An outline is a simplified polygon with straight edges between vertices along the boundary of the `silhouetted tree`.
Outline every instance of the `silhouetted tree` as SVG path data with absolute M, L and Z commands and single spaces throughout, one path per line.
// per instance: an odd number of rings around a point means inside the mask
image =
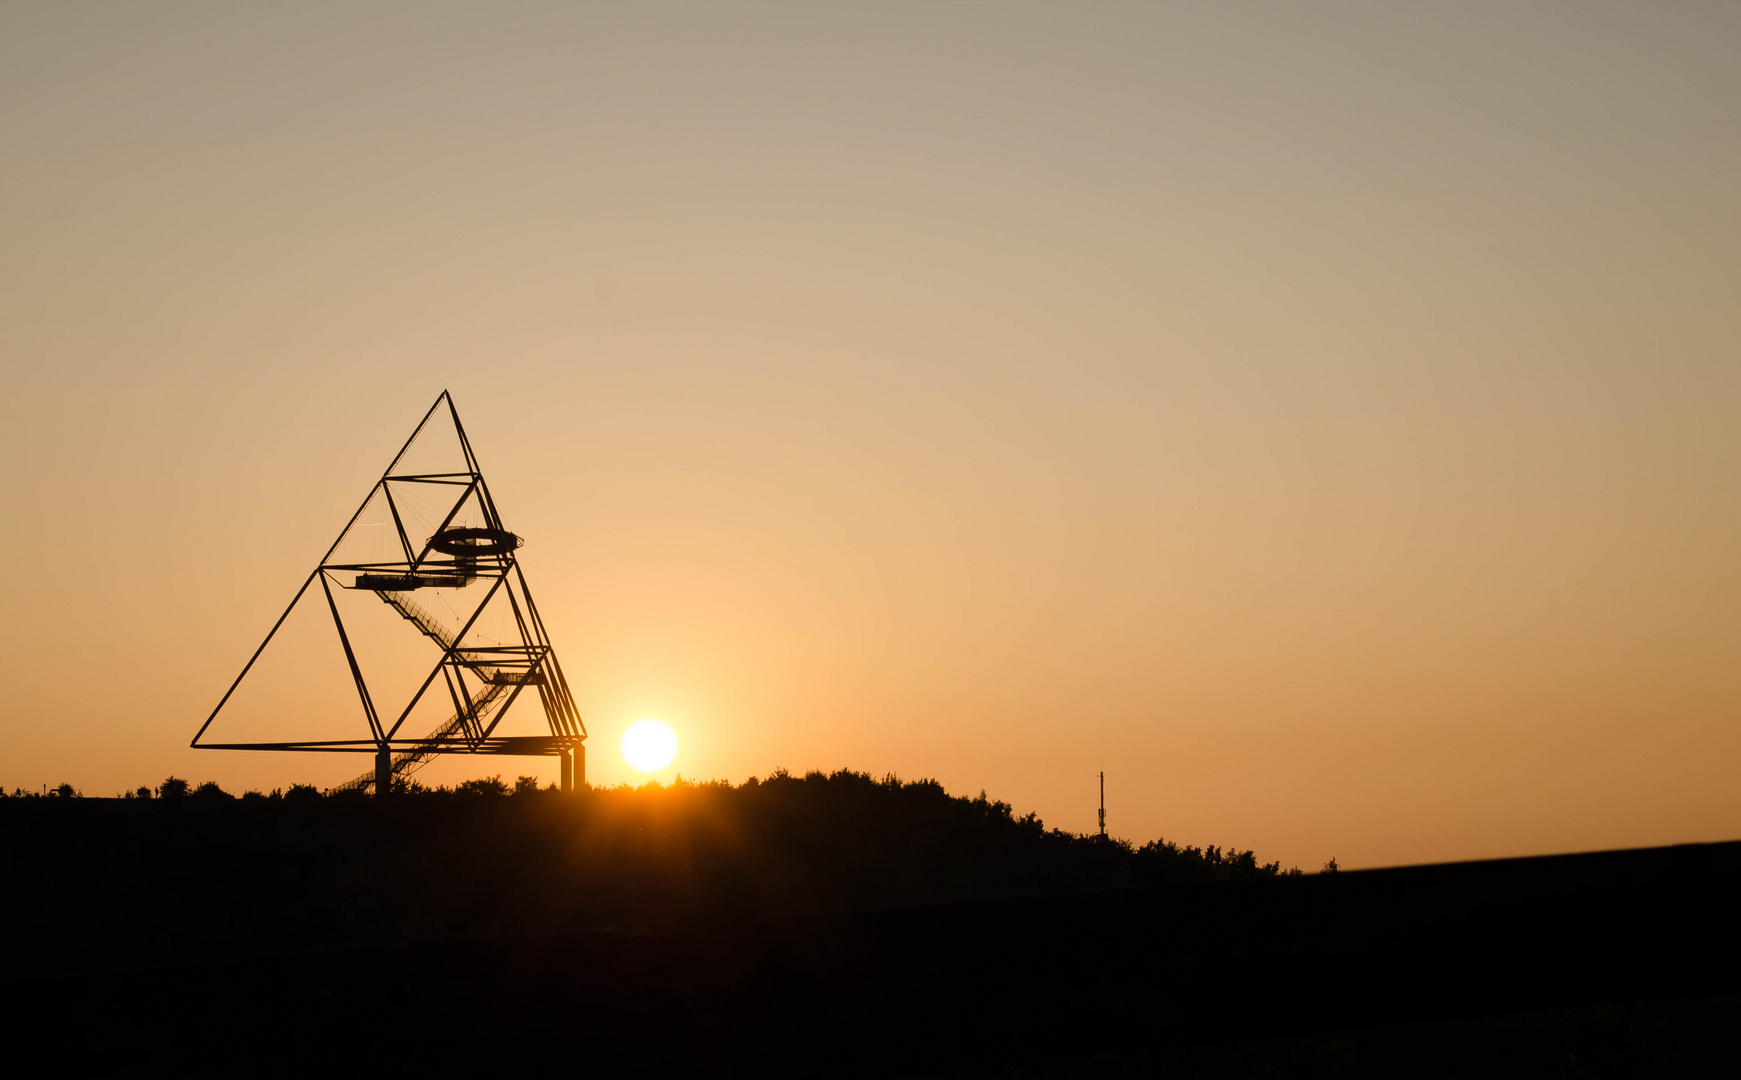
M 179 799 L 189 794 L 190 786 L 186 780 L 170 776 L 165 779 L 157 788 L 157 794 L 159 798 L 168 799 Z
M 539 780 L 535 777 L 521 774 L 516 780 L 513 791 L 514 795 L 522 795 L 536 793 L 540 790 Z
M 193 792 L 193 796 L 204 801 L 227 801 L 235 798 L 222 789 L 216 782 L 208 781 L 200 784 Z
M 499 775 L 486 778 L 465 781 L 457 785 L 455 789 L 456 793 L 468 795 L 501 796 L 508 794 L 508 789 Z

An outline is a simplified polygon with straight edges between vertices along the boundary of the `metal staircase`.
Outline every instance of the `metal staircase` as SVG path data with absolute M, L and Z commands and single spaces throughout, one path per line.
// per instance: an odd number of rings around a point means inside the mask
M 454 643 L 452 634 L 433 615 L 403 592 L 387 591 L 383 590 L 375 592 L 381 599 L 422 632 L 446 649 L 451 648 Z
M 425 737 L 422 743 L 392 757 L 392 772 L 395 779 L 412 774 L 442 749 L 444 742 L 464 733 L 475 716 L 480 722 L 493 705 L 509 690 L 523 682 L 532 682 L 532 677 L 516 672 L 505 672 L 487 664 L 467 664 L 483 685 L 479 693 L 471 699 L 472 712 L 458 711 Z M 454 636 L 436 617 L 404 593 L 378 590 L 377 595 L 395 611 L 446 650 L 454 648 Z M 376 772 L 371 770 L 331 790 L 335 792 L 370 790 L 376 785 Z
M 451 717 L 427 737 L 424 744 L 394 755 L 392 761 L 393 775 L 397 778 L 410 775 L 441 750 L 442 742 L 461 733 L 471 718 L 467 714 L 460 712 Z M 473 700 L 473 708 L 480 716 L 512 687 L 510 683 L 487 684 Z M 372 770 L 334 788 L 334 792 L 370 790 L 376 785 L 376 772 Z

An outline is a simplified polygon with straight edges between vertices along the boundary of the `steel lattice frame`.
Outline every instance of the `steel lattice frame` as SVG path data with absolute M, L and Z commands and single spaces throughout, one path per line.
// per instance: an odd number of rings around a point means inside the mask
M 374 753 L 377 769 L 343 786 L 389 792 L 392 779 L 407 775 L 434 755 L 454 753 L 554 756 L 562 760 L 563 788 L 584 780 L 585 728 L 514 551 L 519 539 L 504 528 L 449 393 L 443 390 L 191 741 L 194 749 Z M 369 729 L 369 738 L 250 743 L 208 743 L 201 740 L 305 594 L 318 584 L 333 619 Z M 334 586 L 373 592 L 443 650 L 410 702 L 393 718 L 381 713 L 366 681 L 332 592 Z M 377 494 L 386 499 L 403 558 L 370 562 L 333 562 L 334 555 Z M 444 404 L 464 456 L 466 472 L 397 474 L 395 469 Z M 428 539 L 417 545 L 406 529 L 389 483 L 436 487 L 456 494 L 450 510 Z M 461 628 L 449 634 L 407 596 L 418 588 L 464 585 L 474 581 L 491 583 Z M 468 632 L 499 592 L 508 599 L 519 643 L 484 646 L 463 644 Z M 528 685 L 536 689 L 551 730 L 548 736 L 497 736 L 494 731 Z M 455 714 L 437 731 L 411 735 L 402 732 L 408 717 L 441 678 Z M 486 521 L 483 529 L 450 529 L 455 517 L 473 496 Z M 495 534 L 513 542 L 477 545 L 473 554 L 463 541 L 442 543 L 444 535 Z

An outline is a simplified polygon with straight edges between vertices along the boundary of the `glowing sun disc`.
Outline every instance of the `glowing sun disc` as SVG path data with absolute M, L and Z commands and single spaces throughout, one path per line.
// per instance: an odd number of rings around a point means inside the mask
M 643 773 L 653 773 L 662 770 L 672 762 L 678 749 L 678 740 L 673 730 L 662 721 L 650 718 L 636 721 L 624 732 L 620 745 L 622 755 L 631 767 Z

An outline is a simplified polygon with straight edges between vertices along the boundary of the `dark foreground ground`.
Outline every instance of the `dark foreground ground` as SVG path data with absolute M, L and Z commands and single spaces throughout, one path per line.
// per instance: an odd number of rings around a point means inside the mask
M 432 933 L 437 914 L 400 918 L 384 909 L 484 872 L 472 852 L 444 870 L 428 847 L 388 883 L 363 881 L 358 866 L 320 854 L 323 831 L 301 831 L 301 863 L 278 832 L 247 826 L 276 878 L 236 847 L 238 811 L 192 827 L 183 819 L 86 799 L 69 827 L 66 810 L 8 808 L 8 981 L 20 998 L 5 1013 L 10 1050 L 45 1049 L 54 1068 L 81 1073 L 516 1073 L 557 1069 L 566 1074 L 1060 1076 L 1732 1076 L 1741 1017 L 1737 912 L 1741 843 L 1304 876 L 1177 870 L 1143 885 L 1130 850 L 1055 840 L 1042 880 L 1011 875 L 1045 845 L 1014 843 L 997 873 L 977 872 L 1000 899 L 932 874 L 878 910 L 828 910 L 875 887 L 831 893 L 818 882 L 796 912 L 770 913 L 766 897 L 686 908 L 674 916 L 557 932 L 530 906 L 509 926 L 499 905 L 463 932 Z M 130 840 L 55 861 L 70 836 L 127 829 Z M 916 860 L 951 861 L 988 842 L 971 828 L 948 849 L 917 852 Z M 324 821 L 381 829 L 378 811 L 326 809 Z M 256 920 L 300 918 L 316 937 L 285 936 Z M 814 854 L 822 878 L 874 868 Z M 510 856 L 556 877 L 576 872 L 521 849 Z M 176 855 L 140 853 L 167 835 L 192 837 Z M 128 882 L 127 872 L 167 859 L 165 876 Z M 76 866 L 61 882 L 32 882 L 57 865 Z M 201 904 L 222 932 L 200 937 L 200 911 Z M 488 875 L 461 908 L 494 894 Z M 19 838 L 32 830 L 59 840 L 35 847 Z M 657 887 L 697 889 L 689 877 Z M 352 933 L 333 929 L 349 910 Z M 831 850 L 858 850 L 850 835 Z

